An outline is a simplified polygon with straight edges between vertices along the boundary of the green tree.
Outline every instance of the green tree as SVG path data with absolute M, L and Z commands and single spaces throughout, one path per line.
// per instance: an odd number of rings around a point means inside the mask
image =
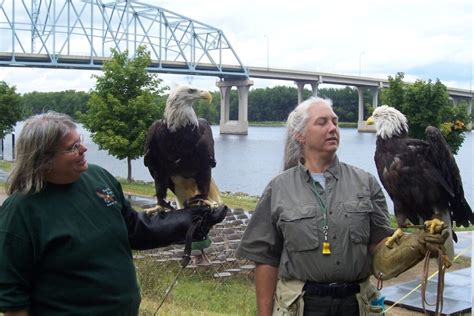
M 249 121 L 285 121 L 289 113 L 296 107 L 298 100 L 298 95 L 296 87 L 278 86 L 270 88 L 259 88 L 251 90 L 249 94 Z M 348 122 L 356 122 L 358 118 L 357 116 L 358 106 L 358 93 L 356 89 L 350 87 L 346 87 L 342 89 L 332 88 L 322 88 L 318 90 L 318 95 L 325 98 L 330 98 L 333 102 L 333 106 L 341 121 Z M 237 117 L 237 96 L 231 95 L 231 117 Z M 304 88 L 303 95 L 303 100 L 308 99 L 313 93 L 309 90 Z M 367 100 L 371 100 L 371 96 L 368 94 L 364 103 L 368 104 Z M 233 106 L 233 99 L 235 102 L 235 109 Z
M 34 92 L 25 93 L 21 97 L 20 105 L 22 113 L 22 117 L 25 118 L 35 114 L 43 113 L 53 109 L 50 98 L 48 96 L 49 93 L 42 92 L 38 92 L 34 91 Z
M 448 143 L 452 149 L 453 153 L 457 153 L 463 142 L 465 138 L 465 134 L 467 130 L 467 125 L 472 121 L 472 117 L 469 116 L 467 110 L 467 104 L 461 104 L 457 106 L 448 107 L 444 108 L 440 111 L 441 115 L 441 123 L 439 127 L 445 138 Z
M 19 105 L 20 95 L 16 91 L 16 86 L 9 86 L 5 81 L 0 81 L 0 139 L 3 139 L 8 134 L 12 132 L 17 121 L 21 120 L 21 113 Z
M 77 119 L 77 112 L 85 112 L 87 109 L 87 103 L 89 99 L 89 93 L 81 91 L 69 90 L 56 92 L 37 92 L 37 91 L 26 93 L 21 96 L 20 106 L 22 110 L 22 117 L 27 117 L 32 115 L 46 112 L 50 110 L 70 115 L 72 118 Z
M 168 88 L 160 86 L 162 80 L 155 75 L 148 73 L 146 69 L 151 62 L 150 54 L 143 45 L 136 50 L 136 54 L 133 59 L 129 59 L 127 50 L 121 53 L 112 48 L 112 59 L 104 63 L 102 75 L 93 75 L 96 80 L 96 87 L 91 93 L 90 99 L 87 105 L 89 109 L 86 113 L 79 114 L 79 121 L 90 131 L 93 141 L 98 144 L 99 148 L 107 150 L 109 154 L 121 159 L 127 159 L 128 172 L 127 179 L 131 182 L 132 176 L 131 161 L 141 156 L 148 127 L 156 120 L 163 116 L 164 106 L 164 99 L 159 95 Z
M 401 108 L 405 102 L 406 89 L 408 89 L 408 85 L 403 82 L 404 73 L 400 72 L 394 78 L 390 76 L 388 78 L 390 84 L 389 88 L 383 89 L 381 95 L 381 101 L 400 110 L 402 110 Z
M 277 86 L 272 88 L 256 89 L 251 91 L 249 97 L 249 120 L 254 121 L 281 121 L 285 120 L 289 112 L 293 109 L 297 102 L 297 89 L 285 86 Z
M 220 92 L 210 92 L 212 96 L 212 100 L 211 104 L 204 100 L 198 100 L 193 106 L 197 117 L 206 119 L 210 124 L 219 124 L 220 118 Z
M 336 114 L 338 115 L 341 122 L 357 122 L 358 118 L 358 93 L 356 89 L 351 87 L 346 87 L 342 89 L 338 88 L 323 88 L 318 90 L 318 95 L 322 97 L 331 99 L 333 103 L 333 107 Z
M 430 80 L 426 81 L 418 80 L 413 84 L 403 83 L 404 73 L 398 73 L 395 78 L 389 76 L 390 87 L 383 90 L 381 95 L 382 103 L 392 106 L 400 110 L 407 117 L 409 125 L 409 135 L 414 138 L 425 139 L 425 130 L 427 126 L 435 126 L 440 129 L 454 155 L 457 153 L 463 142 L 465 137 L 466 127 L 471 120 L 467 113 L 466 107 L 460 106 L 455 108 L 449 98 L 447 87 L 438 80 L 434 83 Z

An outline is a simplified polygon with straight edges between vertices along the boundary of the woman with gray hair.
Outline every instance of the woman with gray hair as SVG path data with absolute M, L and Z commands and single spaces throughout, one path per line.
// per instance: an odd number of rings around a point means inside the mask
M 254 261 L 256 265 L 255 279 L 258 315 L 367 315 L 371 313 L 379 313 L 383 310 L 377 303 L 378 292 L 368 279 L 372 271 L 372 261 L 376 249 L 394 231 L 389 225 L 389 216 L 384 195 L 375 177 L 363 170 L 340 161 L 336 154 L 340 138 L 338 118 L 332 108 L 331 101 L 320 98 L 310 98 L 297 106 L 289 115 L 287 123 L 287 133 L 284 156 L 284 171 L 270 181 L 263 193 L 247 227 L 237 252 L 238 256 Z M 393 259 L 390 264 L 402 265 L 404 252 L 403 247 L 397 247 L 389 254 L 383 251 L 377 252 Z
M 66 115 L 54 112 L 48 112 L 48 113 L 36 116 L 26 121 L 16 145 L 17 154 L 15 163 L 7 181 L 7 194 L 10 195 L 16 192 L 20 192 L 24 194 L 31 192 L 37 193 L 44 189 L 47 179 L 47 175 L 52 170 L 55 153 L 52 149 L 58 146 L 59 142 L 72 130 L 76 129 L 74 122 Z M 74 143 L 77 148 L 71 148 L 79 151 L 81 142 Z M 84 146 L 84 153 L 87 149 Z M 82 163 L 83 168 L 85 163 Z
M 286 170 L 297 165 L 299 160 L 302 156 L 303 152 L 303 145 L 295 136 L 295 134 L 303 134 L 307 122 L 310 117 L 309 115 L 308 108 L 312 105 L 319 102 L 326 104 L 332 108 L 332 103 L 330 99 L 314 98 L 310 98 L 301 103 L 289 114 L 286 125 L 287 129 L 286 134 L 284 157 L 284 170 Z
M 138 316 L 140 297 L 131 249 L 150 249 L 184 241 L 188 229 L 198 218 L 203 225 L 197 227 L 193 236 L 194 240 L 202 240 L 213 225 L 225 218 L 226 206 L 212 212 L 207 208 L 185 209 L 164 214 L 150 215 L 143 212 L 136 212 L 124 196 L 120 183 L 104 169 L 88 163 L 85 157 L 87 149 L 73 121 L 66 115 L 53 112 L 36 115 L 27 120 L 18 139 L 15 165 L 7 181 L 8 197 L 0 208 L 0 310 L 6 316 L 47 315 L 121 315 Z

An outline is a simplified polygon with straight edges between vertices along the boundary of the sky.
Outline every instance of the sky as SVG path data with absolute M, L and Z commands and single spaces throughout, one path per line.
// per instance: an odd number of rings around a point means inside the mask
M 210 0 L 193 1 L 175 0 L 142 0 L 141 2 L 159 6 L 222 30 L 244 65 L 354 75 L 377 78 L 386 78 L 403 71 L 407 81 L 440 79 L 446 86 L 454 88 L 472 89 L 474 50 L 473 46 L 474 10 L 473 0 L 399 0 L 395 1 L 363 0 L 356 1 L 342 0 L 323 1 L 319 0 L 269 1 L 244 0 L 234 1 Z M 77 90 L 86 91 L 94 88 L 95 81 L 90 75 L 94 72 L 81 70 L 64 70 L 0 67 L 0 79 L 17 88 L 17 92 Z M 160 74 L 166 85 L 189 84 L 215 91 L 217 78 L 211 77 L 166 75 Z M 275 80 L 253 79 L 255 89 L 280 85 L 295 86 L 293 82 Z

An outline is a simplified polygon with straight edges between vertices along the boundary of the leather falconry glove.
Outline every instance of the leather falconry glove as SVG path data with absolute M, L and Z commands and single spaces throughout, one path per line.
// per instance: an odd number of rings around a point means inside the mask
M 434 234 L 422 230 L 409 234 L 404 234 L 392 248 L 386 246 L 384 240 L 378 244 L 374 251 L 373 258 L 373 274 L 377 277 L 387 280 L 396 277 L 400 274 L 411 268 L 424 259 L 428 250 L 430 250 L 432 257 L 437 257 L 440 249 L 445 254 L 444 244 L 449 236 L 449 232 L 445 227 L 442 231 Z
M 148 214 L 145 212 L 136 212 L 137 216 L 130 221 L 129 228 L 129 237 L 132 249 L 141 250 L 167 246 L 171 244 L 184 243 L 186 235 L 192 224 L 196 225 L 193 235 L 193 241 L 197 241 L 206 239 L 208 233 L 212 226 L 222 221 L 225 217 L 228 210 L 227 206 L 220 206 L 216 208 L 211 208 L 207 207 L 197 207 L 181 209 L 167 212 L 159 212 L 155 214 Z

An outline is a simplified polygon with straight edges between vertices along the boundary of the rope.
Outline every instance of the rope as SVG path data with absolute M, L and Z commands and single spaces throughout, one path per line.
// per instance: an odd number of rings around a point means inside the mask
M 438 277 L 437 290 L 436 303 L 432 304 L 429 304 L 426 299 L 426 290 L 428 282 L 429 263 L 431 254 L 431 250 L 428 250 L 425 256 L 424 263 L 422 278 L 421 288 L 422 306 L 426 314 L 426 309 L 425 304 L 431 306 L 435 306 L 435 315 L 440 315 L 443 308 L 443 300 L 444 284 L 445 268 L 443 264 L 442 258 L 444 254 L 442 250 L 438 248 L 438 270 L 439 274 Z
M 404 300 L 410 295 L 421 287 L 421 284 L 420 284 L 417 286 L 405 295 L 402 297 L 392 305 L 385 310 L 385 312 L 387 312 L 394 307 L 399 304 Z M 471 248 L 471 246 L 467 246 L 469 247 L 464 248 L 458 255 L 454 257 L 453 262 L 454 262 L 461 256 L 469 249 Z M 430 280 L 439 273 L 436 271 L 426 280 Z
M 169 294 L 172 290 L 174 287 L 178 279 L 178 278 L 184 269 L 186 267 L 181 266 L 180 270 L 179 270 L 170 286 L 166 292 L 165 295 L 161 301 L 159 305 L 155 311 L 153 315 L 154 316 L 156 316 L 158 312 L 167 298 Z
M 192 238 L 196 228 L 200 226 L 203 220 L 201 216 L 192 222 L 192 223 L 189 227 L 186 233 L 185 240 L 185 245 L 183 257 L 181 263 L 181 267 L 174 279 L 154 313 L 153 316 L 156 316 L 158 312 L 173 289 L 176 284 L 179 277 L 182 272 L 186 267 L 189 263 L 191 259 L 191 250 Z

